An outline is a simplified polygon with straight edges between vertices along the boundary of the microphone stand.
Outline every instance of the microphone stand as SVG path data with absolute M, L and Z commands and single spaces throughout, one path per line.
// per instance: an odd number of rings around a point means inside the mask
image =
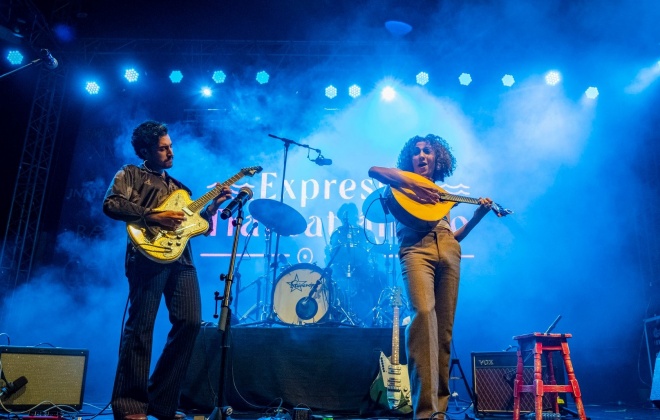
M 285 182 L 288 157 L 288 151 L 291 144 L 306 148 L 318 152 L 320 155 L 320 150 L 312 148 L 308 145 L 302 144 L 289 139 L 276 136 L 272 134 L 268 134 L 269 137 L 284 141 L 284 158 L 282 176 L 280 199 L 280 203 L 283 203 Z M 272 288 L 276 286 L 278 267 L 279 264 L 277 256 L 279 255 L 279 249 L 280 233 L 276 231 L 276 236 L 273 268 Z M 267 306 L 268 310 L 268 317 L 270 321 L 274 321 L 272 290 L 270 294 L 271 297 Z M 270 252 L 269 254 L 269 260 L 270 258 Z
M 227 274 L 220 274 L 220 280 L 225 282 L 224 295 L 218 298 L 216 291 L 216 300 L 222 299 L 220 318 L 218 325 L 218 331 L 222 336 L 220 358 L 220 369 L 219 376 L 218 397 L 215 408 L 207 420 L 223 420 L 228 418 L 233 412 L 232 407 L 228 405 L 225 390 L 225 385 L 227 373 L 227 358 L 229 353 L 230 339 L 231 311 L 230 305 L 231 301 L 231 290 L 234 274 L 234 269 L 241 227 L 243 223 L 243 217 L 242 204 L 239 203 L 236 217 L 233 223 L 235 228 L 232 249 L 229 266 Z
M 37 58 L 27 64 L 17 68 L 1 75 L 0 74 L 0 78 L 10 75 L 21 70 L 38 63 L 43 61 L 43 59 L 41 58 Z

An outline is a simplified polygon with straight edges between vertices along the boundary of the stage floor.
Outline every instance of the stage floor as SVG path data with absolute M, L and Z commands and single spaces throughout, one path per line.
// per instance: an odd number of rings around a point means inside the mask
M 648 420 L 660 418 L 660 409 L 655 408 L 650 402 L 644 407 L 635 407 L 623 405 L 586 405 L 585 410 L 588 418 L 592 420 Z M 482 417 L 476 417 L 473 412 L 471 407 L 465 407 L 457 406 L 452 403 L 449 408 L 448 420 L 476 419 L 489 420 L 511 419 L 513 415 L 509 414 L 486 415 Z M 320 420 L 330 418 L 334 420 L 390 419 L 403 419 L 406 417 L 390 417 L 386 416 L 372 417 L 359 417 L 339 415 L 328 412 L 312 412 L 311 420 Z M 257 420 L 272 419 L 273 412 L 267 410 L 263 412 L 236 412 L 230 417 L 239 420 Z M 188 413 L 188 420 L 203 420 L 209 416 L 209 413 Z M 569 414 L 564 414 L 561 419 L 576 419 L 578 418 Z M 295 420 L 293 413 L 290 413 L 290 417 L 276 417 L 288 420 Z M 535 418 L 526 414 L 520 417 L 525 420 Z M 569 410 L 575 411 L 574 407 L 569 404 Z

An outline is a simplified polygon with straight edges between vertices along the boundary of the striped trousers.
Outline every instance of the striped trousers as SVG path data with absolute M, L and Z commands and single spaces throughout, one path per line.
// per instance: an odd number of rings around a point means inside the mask
M 196 270 L 194 266 L 178 263 L 160 264 L 141 258 L 127 266 L 127 275 L 129 283 L 129 303 L 128 316 L 123 333 L 111 403 L 115 420 L 123 420 L 124 416 L 130 414 L 148 414 L 163 420 L 171 419 L 175 415 L 178 405 L 181 388 L 192 354 L 196 337 L 201 327 L 201 298 Z M 163 350 L 150 377 L 153 335 L 156 316 L 163 296 L 172 326 Z

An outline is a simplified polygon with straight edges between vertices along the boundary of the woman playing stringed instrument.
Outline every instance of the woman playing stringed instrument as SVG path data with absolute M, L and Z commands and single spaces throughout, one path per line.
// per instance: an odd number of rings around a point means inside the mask
M 412 311 L 412 319 L 406 330 L 406 349 L 411 382 L 413 413 L 415 419 L 428 419 L 446 411 L 449 399 L 449 377 L 450 349 L 460 274 L 461 248 L 459 244 L 489 211 L 494 204 L 489 198 L 480 198 L 473 204 L 478 204 L 473 216 L 467 223 L 452 233 L 450 226 L 450 215 L 439 213 L 436 221 L 429 221 L 428 217 L 419 224 L 402 222 L 404 211 L 391 211 L 397 219 L 397 235 L 400 246 L 399 254 L 403 277 Z M 443 204 L 443 190 L 434 183 L 443 180 L 454 172 L 456 162 L 446 141 L 440 137 L 430 134 L 425 137 L 416 136 L 408 140 L 399 154 L 397 168 L 371 167 L 368 174 L 422 207 L 433 210 L 434 206 Z M 392 210 L 396 203 L 389 194 L 388 207 Z

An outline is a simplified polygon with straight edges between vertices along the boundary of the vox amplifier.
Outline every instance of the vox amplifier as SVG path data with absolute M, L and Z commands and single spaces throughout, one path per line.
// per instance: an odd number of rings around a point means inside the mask
M 472 365 L 473 387 L 475 398 L 475 413 L 482 415 L 489 413 L 513 413 L 513 386 L 516 374 L 517 356 L 516 352 L 472 352 Z M 556 383 L 564 384 L 563 363 L 562 358 L 552 357 Z M 534 398 L 532 393 L 522 393 L 521 398 L 521 412 L 529 412 L 534 411 Z M 531 357 L 524 363 L 523 378 L 525 385 L 533 382 L 533 358 Z M 550 394 L 546 394 L 543 398 L 544 409 L 550 409 L 552 405 Z M 544 382 L 548 381 L 545 357 L 542 358 L 544 372 L 543 377 Z M 565 396 L 559 394 L 559 403 L 565 402 Z

